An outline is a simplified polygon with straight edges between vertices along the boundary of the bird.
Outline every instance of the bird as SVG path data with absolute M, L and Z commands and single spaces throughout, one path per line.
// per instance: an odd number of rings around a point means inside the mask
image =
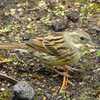
M 58 68 L 58 69 L 60 68 L 64 70 L 63 77 L 63 81 L 60 91 L 61 91 L 66 87 L 68 83 L 72 83 L 68 80 L 68 70 L 72 67 L 69 67 L 73 64 L 77 64 L 81 57 L 85 55 L 86 53 L 90 53 L 95 51 L 95 44 L 93 43 L 91 38 L 89 34 L 84 31 L 80 29 L 76 29 L 78 30 L 72 30 L 65 32 L 55 33 L 51 33 L 47 35 L 49 36 L 42 37 L 38 37 L 34 39 L 33 39 L 26 43 L 26 45 L 30 47 L 35 49 L 37 51 L 33 53 L 35 54 L 34 55 L 39 58 L 42 62 L 49 66 L 53 69 Z M 54 70 L 60 74 L 63 74 L 61 73 L 60 73 L 56 70 Z
M 71 65 L 73 64 L 77 64 L 81 57 L 88 53 L 95 51 L 95 47 L 96 47 L 91 38 L 90 35 L 83 30 L 81 29 L 77 29 L 75 30 L 70 30 L 62 32 L 58 32 L 54 33 L 54 32 L 46 34 L 48 35 L 46 36 L 41 36 L 33 38 L 30 40 L 26 42 L 21 44 L 7 45 L 0 45 L 0 48 L 12 48 L 17 47 L 24 48 L 31 48 L 33 51 L 34 56 L 36 56 L 42 62 L 48 66 L 52 69 L 53 69 L 60 74 L 64 75 L 63 76 L 63 80 L 62 85 L 60 89 L 61 92 L 66 87 L 68 83 L 70 83 L 69 79 L 67 78 L 69 77 L 68 72 L 70 68 L 71 70 Z M 63 69 L 64 72 L 62 73 L 55 69 Z

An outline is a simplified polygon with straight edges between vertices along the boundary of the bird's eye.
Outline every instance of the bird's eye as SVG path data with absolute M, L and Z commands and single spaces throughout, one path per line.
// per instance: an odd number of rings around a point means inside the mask
M 80 40 L 85 40 L 85 37 L 80 37 Z

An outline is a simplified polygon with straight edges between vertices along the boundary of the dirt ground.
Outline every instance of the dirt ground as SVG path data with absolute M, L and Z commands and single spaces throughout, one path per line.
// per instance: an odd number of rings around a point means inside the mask
M 93 5 L 88 5 L 89 11 L 85 9 L 81 9 L 87 12 L 81 12 L 80 7 L 80 5 L 85 6 L 84 2 L 83 5 L 79 2 L 74 3 L 73 0 L 70 2 L 67 0 L 13 0 L 0 0 L 0 43 L 4 43 L 9 42 L 9 43 L 16 42 L 21 43 L 27 41 L 33 37 L 33 38 L 39 35 L 40 36 L 44 36 L 51 32 L 62 32 L 71 29 L 75 29 L 80 28 L 89 33 L 92 37 L 93 41 L 99 45 L 100 41 L 100 6 L 98 9 L 98 5 L 97 6 L 97 12 L 92 9 L 91 12 L 89 7 L 93 6 L 94 8 L 93 4 L 94 4 L 99 4 L 95 2 L 93 3 L 89 2 Z M 73 85 L 68 85 L 67 89 L 63 93 L 59 94 L 57 92 L 61 85 L 63 77 L 54 72 L 52 69 L 48 68 L 35 57 L 32 55 L 32 51 L 30 50 L 25 51 L 25 50 L 16 49 L 8 50 L 4 50 L 0 49 L 0 59 L 2 62 L 5 58 L 9 61 L 8 62 L 0 64 L 0 72 L 6 74 L 11 77 L 19 81 L 22 80 L 28 81 L 33 87 L 35 92 L 35 99 L 33 100 L 100 100 L 100 61 L 99 57 L 96 57 L 96 53 L 87 55 L 82 58 L 80 62 L 76 65 L 71 65 L 74 67 L 80 70 L 77 71 L 72 71 L 74 72 L 69 71 L 69 73 L 71 77 L 69 78 Z M 11 91 L 12 87 L 15 83 L 4 78 L 0 78 L 0 100 L 10 100 Z M 86 13 L 90 11 L 89 15 Z M 94 11 L 93 15 L 90 13 Z

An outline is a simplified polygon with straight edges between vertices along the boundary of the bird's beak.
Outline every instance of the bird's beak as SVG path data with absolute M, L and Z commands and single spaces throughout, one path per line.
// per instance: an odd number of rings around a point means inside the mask
M 95 52 L 99 47 L 100 49 L 100 46 L 96 46 L 98 45 L 94 43 L 89 43 L 91 44 L 87 44 L 87 48 L 88 47 L 90 52 Z

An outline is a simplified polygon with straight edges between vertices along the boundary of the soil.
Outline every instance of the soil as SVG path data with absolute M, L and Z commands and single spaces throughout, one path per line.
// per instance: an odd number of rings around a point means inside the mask
M 5 58 L 9 61 L 7 62 L 0 63 L 0 73 L 6 74 L 6 75 L 11 78 L 8 79 L 7 77 L 0 78 L 0 100 L 11 100 L 11 95 L 12 86 L 16 84 L 16 80 L 19 81 L 24 80 L 29 82 L 32 86 L 35 92 L 34 100 L 100 100 L 100 58 L 96 57 L 96 53 L 87 55 L 84 57 L 82 59 L 77 65 L 73 65 L 73 67 L 78 69 L 78 71 L 69 71 L 69 75 L 72 76 L 68 79 L 74 84 L 72 85 L 68 84 L 68 86 L 66 90 L 61 93 L 58 93 L 58 89 L 59 90 L 62 83 L 62 81 L 63 77 L 54 72 L 54 71 L 41 62 L 33 55 L 31 50 L 14 49 L 12 50 L 1 50 L 0 48 L 0 59 L 2 62 Z M 94 41 L 98 46 L 100 42 L 100 13 L 97 12 L 96 14 L 88 17 L 84 16 L 84 20 L 86 18 L 82 23 L 79 10 L 75 11 L 74 10 L 79 8 L 75 6 L 73 6 L 73 0 L 70 2 L 66 3 L 66 0 L 0 0 L 0 43 L 4 43 L 8 42 L 9 43 L 16 42 L 21 43 L 30 40 L 33 36 L 33 38 L 37 36 L 44 36 L 49 33 L 52 32 L 62 32 L 71 29 L 75 29 L 80 28 L 89 33 Z M 60 1 L 63 6 L 59 6 L 58 4 Z

